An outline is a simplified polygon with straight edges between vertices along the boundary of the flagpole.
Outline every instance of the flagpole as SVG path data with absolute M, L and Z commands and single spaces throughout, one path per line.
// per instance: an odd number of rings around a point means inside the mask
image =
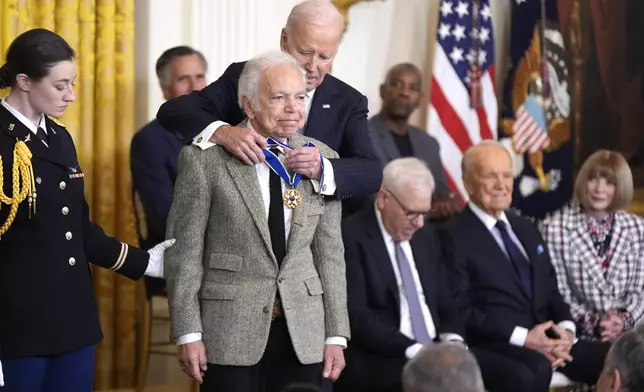
M 547 45 L 547 41 L 545 36 L 546 26 L 546 0 L 540 0 L 540 12 L 541 18 L 540 22 L 541 26 L 541 51 L 542 93 L 543 102 L 545 103 L 550 94 L 549 78 L 548 71 Z M 545 106 L 543 110 L 548 110 Z

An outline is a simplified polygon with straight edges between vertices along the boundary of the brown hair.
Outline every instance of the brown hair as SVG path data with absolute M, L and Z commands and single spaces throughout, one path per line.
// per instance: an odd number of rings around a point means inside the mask
M 631 203 L 633 196 L 633 179 L 631 171 L 624 157 L 618 152 L 606 150 L 599 150 L 588 157 L 582 166 L 578 174 L 575 182 L 574 195 L 576 201 L 582 205 L 584 205 L 587 199 L 587 184 L 589 180 L 597 178 L 604 178 L 610 183 L 615 185 L 615 193 L 613 199 L 608 208 L 610 212 L 624 209 Z

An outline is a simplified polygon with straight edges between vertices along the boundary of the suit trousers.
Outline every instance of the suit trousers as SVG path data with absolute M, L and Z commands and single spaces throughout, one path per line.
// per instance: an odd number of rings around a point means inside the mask
M 494 342 L 477 346 L 486 352 L 484 362 L 477 356 L 486 387 L 491 392 L 518 391 L 533 392 L 548 392 L 553 370 L 550 361 L 542 354 L 529 348 Z M 608 343 L 593 342 L 580 340 L 571 349 L 572 362 L 568 363 L 562 368 L 556 369 L 574 381 L 591 385 L 595 384 L 601 372 L 605 357 L 610 347 Z
M 287 386 L 293 383 L 305 383 L 319 387 L 323 386 L 322 363 L 304 365 L 299 362 L 293 347 L 287 327 L 286 320 L 283 316 L 278 316 L 272 322 L 266 348 L 262 357 L 257 364 L 250 366 L 227 366 L 208 363 L 203 382 L 200 389 L 201 392 L 280 392 Z
M 48 357 L 34 357 L 11 359 L 2 359 L 2 363 L 5 380 L 5 386 L 0 388 L 0 392 L 91 392 L 93 388 L 94 362 L 94 345 L 67 354 Z

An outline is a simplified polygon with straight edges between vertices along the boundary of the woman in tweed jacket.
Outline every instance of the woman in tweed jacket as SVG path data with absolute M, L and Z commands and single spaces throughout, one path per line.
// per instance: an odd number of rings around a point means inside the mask
M 600 150 L 590 156 L 583 165 L 576 179 L 573 202 L 540 223 L 540 229 L 549 250 L 557 275 L 559 290 L 570 307 L 577 326 L 578 337 L 604 341 L 614 341 L 625 331 L 631 329 L 644 315 L 644 221 L 641 217 L 625 212 L 633 197 L 633 183 L 632 174 L 623 156 L 615 151 Z

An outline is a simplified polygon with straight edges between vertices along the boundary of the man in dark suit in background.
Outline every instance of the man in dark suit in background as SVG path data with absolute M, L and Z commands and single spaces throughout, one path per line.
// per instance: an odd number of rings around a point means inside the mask
M 510 207 L 514 178 L 511 158 L 507 150 L 494 141 L 484 141 L 468 150 L 463 157 L 463 180 L 470 199 L 468 206 L 441 229 L 442 244 L 450 261 L 447 265 L 454 297 L 464 318 L 468 342 L 472 345 L 501 355 L 503 359 L 494 365 L 517 377 L 521 383 L 512 390 L 542 392 L 548 391 L 553 367 L 574 381 L 594 385 L 600 373 L 609 344 L 584 341 L 575 338 L 576 329 L 569 308 L 559 293 L 554 269 L 549 258 L 549 254 L 537 229 L 531 221 L 504 211 Z
M 400 392 L 402 387 L 402 371 L 407 361 L 418 353 L 422 347 L 436 343 L 463 344 L 464 332 L 459 310 L 455 305 L 448 284 L 439 240 L 435 228 L 423 219 L 431 209 L 434 180 L 425 163 L 415 157 L 394 159 L 384 169 L 383 184 L 374 204 L 369 205 L 343 222 L 343 236 L 347 274 L 348 302 L 352 340 L 345 352 L 347 366 L 336 386 L 336 392 Z M 512 390 L 512 377 L 506 377 L 502 369 L 488 370 L 487 364 L 496 362 L 496 355 L 478 350 L 472 353 L 479 359 L 488 389 L 493 392 Z
M 319 181 L 324 173 L 326 188 L 319 190 L 320 194 L 343 200 L 357 196 L 365 196 L 377 192 L 382 176 L 381 168 L 375 156 L 369 139 L 366 120 L 368 110 L 366 97 L 350 86 L 329 74 L 343 31 L 343 17 L 328 0 L 306 0 L 294 7 L 281 34 L 280 45 L 282 50 L 292 55 L 306 71 L 307 82 L 305 102 L 308 117 L 303 134 L 321 141 L 340 154 L 340 159 L 321 159 L 317 147 L 301 147 L 288 151 L 285 163 L 288 169 Z M 237 91 L 238 80 L 245 63 L 232 63 L 219 79 L 201 91 L 173 99 L 162 105 L 157 116 L 162 125 L 174 133 L 186 143 L 193 142 L 204 150 L 218 143 L 247 164 L 262 162 L 264 158 L 261 148 L 265 147 L 265 139 L 252 130 L 236 127 L 229 124 L 238 124 L 245 118 L 238 104 Z M 345 214 L 353 208 L 345 204 Z
M 134 206 L 137 214 L 139 237 L 141 248 L 148 249 L 165 239 L 166 222 L 172 201 L 174 185 L 177 174 L 177 162 L 182 143 L 162 126 L 158 120 L 153 120 L 135 134 L 131 143 L 131 168 L 134 196 Z M 170 99 L 204 88 L 206 83 L 207 61 L 201 53 L 187 46 L 179 46 L 166 50 L 156 62 L 156 73 L 165 99 Z M 164 283 L 162 279 L 146 277 L 146 289 L 148 296 L 159 294 L 164 291 Z M 141 212 L 146 217 L 142 221 Z
M 388 72 L 384 82 L 380 87 L 380 95 L 382 99 L 382 107 L 380 112 L 369 120 L 369 130 L 375 153 L 383 166 L 392 160 L 401 157 L 416 157 L 426 162 L 436 182 L 433 196 L 431 216 L 435 218 L 446 218 L 456 213 L 462 209 L 462 203 L 450 189 L 445 175 L 440 155 L 439 142 L 425 131 L 410 124 L 409 119 L 411 115 L 418 107 L 423 97 L 422 78 L 420 70 L 414 65 L 410 63 L 401 63 L 391 68 Z

